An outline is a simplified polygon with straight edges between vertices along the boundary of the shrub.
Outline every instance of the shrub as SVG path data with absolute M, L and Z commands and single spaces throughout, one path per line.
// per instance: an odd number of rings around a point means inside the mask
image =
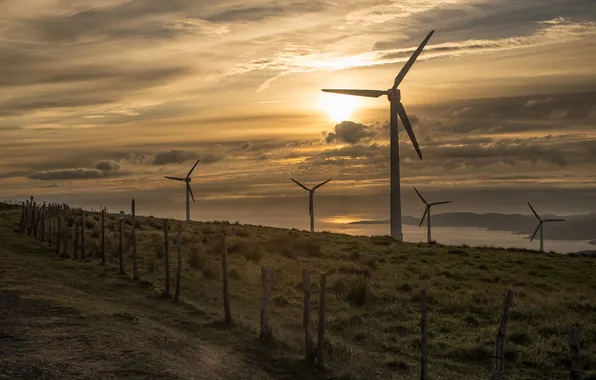
M 230 269 L 228 273 L 229 278 L 235 280 L 241 280 L 242 278 L 242 274 L 236 269 Z
M 196 269 L 200 269 L 204 267 L 205 266 L 206 258 L 203 250 L 202 247 L 198 246 L 193 246 L 190 250 L 188 256 L 188 263 L 191 268 Z
M 221 277 L 221 271 L 220 266 L 215 263 L 212 259 L 205 259 L 201 266 L 200 270 L 203 275 L 206 279 L 215 280 L 219 280 Z
M 355 306 L 364 306 L 369 298 L 370 289 L 370 285 L 367 278 L 362 276 L 359 276 L 348 283 L 348 287 L 346 295 L 346 301 L 347 301 Z
M 251 235 L 243 229 L 241 228 L 237 228 L 233 231 L 235 231 L 235 235 L 241 237 L 247 237 Z
M 263 255 L 263 253 L 261 248 L 257 246 L 253 246 L 253 248 L 249 251 L 245 252 L 243 255 L 246 259 L 247 260 L 257 264 L 259 263 Z
M 158 269 L 158 267 L 156 259 L 153 258 L 149 260 L 147 268 L 148 273 L 151 274 L 157 271 Z
M 288 305 L 289 303 L 289 301 L 285 296 L 281 295 L 277 295 L 273 300 L 274 305 L 278 307 L 283 307 Z

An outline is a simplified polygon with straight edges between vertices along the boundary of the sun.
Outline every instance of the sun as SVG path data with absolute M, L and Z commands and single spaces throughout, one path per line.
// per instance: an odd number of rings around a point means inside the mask
M 352 96 L 337 94 L 326 93 L 322 92 L 320 96 L 319 101 L 319 107 L 328 114 L 333 121 L 337 123 L 348 120 L 352 115 L 360 106 L 360 99 L 356 97 Z

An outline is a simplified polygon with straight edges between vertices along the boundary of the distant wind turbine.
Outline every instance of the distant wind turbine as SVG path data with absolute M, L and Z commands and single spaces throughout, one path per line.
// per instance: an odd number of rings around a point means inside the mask
M 377 90 L 337 89 L 323 89 L 324 92 L 376 98 L 386 95 L 390 103 L 390 210 L 390 223 L 391 235 L 395 240 L 403 241 L 402 225 L 400 180 L 398 126 L 398 115 L 401 120 L 418 155 L 422 160 L 422 155 L 404 107 L 401 101 L 401 93 L 398 87 L 435 31 L 430 32 L 403 67 L 395 79 L 393 87 L 387 91 Z
M 426 206 L 424 213 L 420 222 L 419 228 L 423 224 L 425 217 L 427 217 L 428 215 L 427 222 L 427 238 L 428 244 L 432 244 L 431 231 L 431 207 L 434 206 L 438 205 L 451 203 L 453 201 L 444 201 L 440 202 L 428 203 L 417 189 L 414 186 L 414 189 L 422 201 Z
M 190 176 L 200 161 L 200 158 L 194 165 L 185 178 L 176 177 L 164 176 L 164 178 L 172 180 L 181 181 L 185 182 L 186 194 L 186 221 L 190 221 L 190 205 L 189 194 L 192 198 L 193 204 L 195 201 L 194 196 L 190 184 L 191 180 Z
M 332 180 L 330 179 L 329 179 L 317 185 L 311 189 L 308 188 L 299 182 L 292 178 L 290 179 L 305 190 L 309 192 L 309 204 L 310 226 L 310 231 L 314 233 L 314 196 L 315 190 L 321 187 L 330 181 Z
M 566 220 L 564 219 L 541 219 L 540 217 L 529 202 L 528 203 L 528 204 L 530 208 L 536 217 L 538 219 L 539 223 L 536 229 L 532 235 L 530 239 L 532 242 L 538 232 L 540 229 L 540 252 L 544 252 L 543 245 L 543 223 L 550 222 L 561 222 Z

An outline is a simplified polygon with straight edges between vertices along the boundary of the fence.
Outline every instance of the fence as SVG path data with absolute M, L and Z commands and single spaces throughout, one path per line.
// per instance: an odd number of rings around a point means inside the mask
M 86 211 L 81 209 L 74 209 L 65 204 L 39 204 L 32 200 L 24 202 L 20 205 L 19 232 L 33 237 L 43 242 L 47 242 L 55 249 L 55 253 L 65 258 L 70 258 L 68 242 L 74 232 L 73 259 L 77 259 L 88 260 L 88 248 L 85 237 Z M 315 345 L 312 323 L 310 318 L 311 276 L 310 270 L 302 269 L 302 280 L 304 296 L 303 317 L 302 325 L 304 329 L 304 349 L 306 362 L 321 369 L 325 367 L 325 325 L 326 273 L 319 273 L 318 326 L 317 341 Z M 508 320 L 514 296 L 513 290 L 507 290 L 504 297 L 501 316 L 495 339 L 492 360 L 492 380 L 505 380 L 505 348 Z M 270 341 L 273 337 L 270 322 L 269 302 L 275 283 L 275 275 L 271 268 L 261 265 L 261 274 L 262 294 L 260 302 L 260 341 Z M 429 335 L 427 289 L 422 289 L 420 296 L 420 380 L 428 380 L 428 339 Z M 223 312 L 225 324 L 234 325 L 229 294 L 228 245 L 226 231 L 221 235 L 222 247 L 221 253 L 223 294 Z M 569 333 L 569 346 L 571 354 L 571 365 L 570 378 L 576 380 L 584 380 L 584 373 L 581 361 L 580 340 L 579 330 L 575 327 Z M 170 253 L 168 240 L 169 220 L 163 220 L 163 242 L 165 265 L 165 280 L 163 297 L 171 298 Z M 176 245 L 177 256 L 174 301 L 180 301 L 183 260 L 182 232 L 177 232 Z M 135 200 L 131 201 L 132 214 L 131 218 L 133 275 L 132 280 L 139 281 L 137 258 Z M 99 237 L 99 248 L 94 242 L 94 257 L 99 256 L 101 265 L 106 264 L 105 247 L 105 226 L 106 209 L 102 206 L 100 215 L 101 221 L 101 233 Z M 118 257 L 119 274 L 126 274 L 124 270 L 124 228 L 126 219 L 119 219 L 119 234 Z M 79 247 L 79 230 L 81 238 Z

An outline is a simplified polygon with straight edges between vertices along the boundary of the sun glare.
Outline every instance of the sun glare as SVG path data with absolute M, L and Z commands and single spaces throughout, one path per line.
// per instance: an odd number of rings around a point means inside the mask
M 319 107 L 328 114 L 331 119 L 335 122 L 338 123 L 349 119 L 352 115 L 360 106 L 360 99 L 353 96 L 327 93 L 322 92 L 319 101 Z

